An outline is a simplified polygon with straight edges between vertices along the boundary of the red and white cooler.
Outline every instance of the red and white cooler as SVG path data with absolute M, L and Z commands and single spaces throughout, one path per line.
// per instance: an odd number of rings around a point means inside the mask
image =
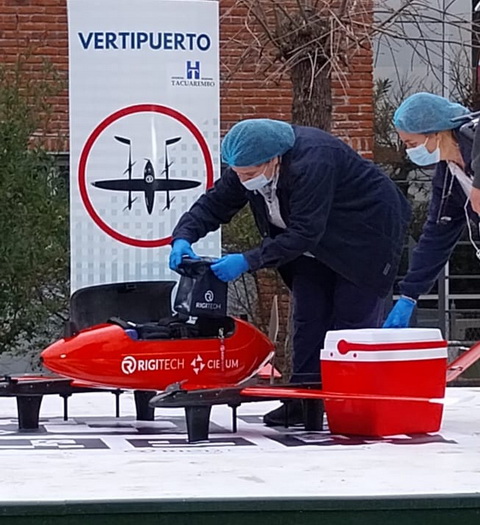
M 445 393 L 447 360 L 447 343 L 438 329 L 411 328 L 399 329 L 382 329 L 341 330 L 328 332 L 325 339 L 325 347 L 321 354 L 322 389 L 328 392 L 352 394 L 373 394 L 433 398 L 443 398 Z M 440 428 L 444 404 L 431 402 L 375 400 L 325 400 L 325 406 L 330 431 L 335 434 L 377 436 L 434 432 Z

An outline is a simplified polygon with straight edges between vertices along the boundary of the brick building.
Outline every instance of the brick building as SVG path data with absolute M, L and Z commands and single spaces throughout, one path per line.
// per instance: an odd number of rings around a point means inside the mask
M 291 113 L 291 87 L 287 77 L 278 82 L 266 82 L 259 73 L 254 62 L 246 59 L 239 65 L 246 43 L 252 37 L 245 27 L 246 8 L 236 7 L 236 0 L 220 0 L 221 73 L 224 80 L 221 85 L 221 120 L 222 132 L 238 119 L 256 117 L 267 117 L 289 120 Z M 0 0 L 0 54 L 2 63 L 14 63 L 19 53 L 27 53 L 29 67 L 34 75 L 41 75 L 42 61 L 47 58 L 67 82 L 68 75 L 67 0 Z M 345 139 L 358 151 L 367 156 L 371 156 L 373 119 L 372 98 L 372 51 L 367 47 L 359 50 L 348 58 L 350 62 L 343 75 L 333 80 L 332 92 L 333 100 L 333 132 Z M 52 122 L 51 137 L 62 137 L 59 149 L 68 150 L 68 89 L 64 88 L 62 93 L 51 101 L 54 109 L 54 118 Z
M 291 113 L 291 85 L 286 74 L 280 83 L 268 82 L 257 73 L 257 63 L 252 60 L 244 60 L 239 69 L 238 63 L 252 38 L 245 26 L 246 8 L 236 7 L 237 0 L 220 0 L 221 14 L 220 32 L 221 40 L 220 56 L 221 60 L 221 72 L 224 80 L 221 86 L 221 111 L 222 131 L 241 118 L 264 117 L 289 120 Z M 348 56 L 348 64 L 339 75 L 334 75 L 332 83 L 332 132 L 346 140 L 351 146 L 365 156 L 371 157 L 373 145 L 373 108 L 372 103 L 373 81 L 373 65 L 372 50 L 367 40 L 366 46 L 356 50 Z M 371 0 L 362 0 L 362 15 L 366 24 L 373 20 Z M 227 80 L 228 73 L 237 68 L 231 79 Z M 335 0 L 331 0 L 331 4 L 341 4 Z M 287 0 L 283 5 L 289 5 Z
M 63 152 L 68 151 L 68 47 L 66 0 L 0 0 L 0 51 L 2 64 L 15 63 L 19 54 L 27 54 L 27 69 L 33 78 L 42 75 L 43 60 L 47 59 L 59 73 L 65 84 L 63 91 L 51 100 L 53 116 L 48 134 L 48 146 L 52 151 Z M 220 6 L 221 112 L 221 126 L 222 134 L 234 123 L 240 119 L 256 117 L 268 117 L 287 121 L 291 119 L 292 91 L 288 75 L 268 81 L 259 66 L 258 57 L 244 55 L 253 37 L 245 25 L 247 8 L 238 6 L 238 0 L 220 0 Z M 364 156 L 371 157 L 373 146 L 373 108 L 372 103 L 373 75 L 372 52 L 367 39 L 361 45 L 357 46 L 346 55 L 343 70 L 334 75 L 332 81 L 332 132 L 341 137 Z M 268 272 L 261 278 L 263 299 L 260 303 L 264 308 L 261 313 L 265 321 L 268 317 L 271 294 L 278 292 L 278 283 Z M 362 0 L 361 5 L 364 26 L 371 22 L 371 0 Z M 284 294 L 280 304 L 280 317 L 286 319 L 288 310 L 288 295 Z M 341 0 L 332 0 L 332 4 L 342 4 Z M 280 340 L 285 337 L 284 331 L 280 336 Z M 282 4 L 288 6 L 288 0 Z

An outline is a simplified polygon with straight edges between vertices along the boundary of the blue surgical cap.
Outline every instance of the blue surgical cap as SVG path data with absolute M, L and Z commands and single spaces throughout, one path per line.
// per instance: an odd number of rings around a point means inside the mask
M 460 104 L 452 102 L 445 98 L 434 94 L 421 92 L 412 95 L 403 101 L 394 114 L 394 124 L 397 129 L 409 133 L 417 133 L 424 134 L 437 132 L 456 128 L 460 126 L 462 122 L 451 120 L 457 117 L 470 113 L 469 110 Z
M 295 138 L 293 127 L 288 123 L 276 120 L 266 119 L 247 119 L 239 122 L 233 126 L 225 136 L 222 142 L 222 160 L 230 166 L 243 167 L 255 166 L 268 161 L 277 156 L 282 155 L 294 146 Z

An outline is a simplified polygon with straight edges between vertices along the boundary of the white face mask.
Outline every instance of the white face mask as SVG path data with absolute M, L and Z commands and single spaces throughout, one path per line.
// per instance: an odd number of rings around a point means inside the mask
M 261 174 L 255 177 L 242 182 L 242 183 L 247 190 L 252 191 L 258 190 L 262 188 L 271 182 L 271 179 L 268 179 L 265 174 Z
M 429 141 L 428 137 L 424 144 L 422 144 L 413 148 L 407 148 L 406 152 L 411 161 L 420 166 L 427 166 L 435 164 L 440 161 L 441 152 L 437 141 L 437 148 L 433 152 L 429 152 L 425 145 Z

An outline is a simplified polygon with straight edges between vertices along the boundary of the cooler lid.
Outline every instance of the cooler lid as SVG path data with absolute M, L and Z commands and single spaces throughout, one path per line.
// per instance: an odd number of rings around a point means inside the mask
M 380 328 L 374 329 L 340 330 L 327 332 L 324 349 L 321 353 L 321 358 L 327 360 L 385 361 L 396 360 L 412 360 L 442 358 L 447 358 L 447 343 L 443 338 L 440 330 L 435 328 L 421 328 L 387 329 Z

